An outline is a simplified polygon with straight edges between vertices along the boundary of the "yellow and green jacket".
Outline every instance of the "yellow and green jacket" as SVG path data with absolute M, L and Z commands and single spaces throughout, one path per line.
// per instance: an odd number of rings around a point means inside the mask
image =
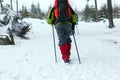
M 78 17 L 74 10 L 71 8 L 72 18 L 71 22 L 62 22 L 54 23 L 56 19 L 55 20 L 54 11 L 54 7 L 52 7 L 49 11 L 47 16 L 47 20 L 46 18 L 48 24 L 54 25 L 57 26 L 59 24 L 63 23 L 67 23 L 72 25 L 73 22 L 74 24 L 78 21 Z

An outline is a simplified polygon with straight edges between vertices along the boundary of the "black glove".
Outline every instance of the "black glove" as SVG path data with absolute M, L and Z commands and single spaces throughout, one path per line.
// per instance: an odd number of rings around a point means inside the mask
M 77 23 L 72 23 L 72 26 L 71 27 L 73 31 L 75 28 L 75 24 Z
M 71 29 L 72 27 L 71 34 L 73 34 L 75 33 L 75 24 L 77 23 L 72 23 Z

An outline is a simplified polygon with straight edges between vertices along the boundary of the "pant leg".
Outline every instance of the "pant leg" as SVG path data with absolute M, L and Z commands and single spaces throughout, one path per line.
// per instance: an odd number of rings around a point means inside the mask
M 70 37 L 71 29 L 72 31 L 71 26 L 72 25 L 66 24 L 61 24 L 57 26 L 56 25 L 57 36 L 58 34 L 59 45 L 58 43 L 59 46 L 64 44 L 67 43 L 71 43 L 72 42 Z
M 71 44 L 70 43 L 66 43 L 68 44 L 60 45 L 60 50 L 62 55 L 62 59 L 66 62 L 67 61 L 69 61 L 70 57 Z
M 64 61 L 68 61 L 70 57 L 71 43 L 70 32 L 71 34 L 71 25 L 67 24 L 62 24 L 64 25 L 60 25 L 56 27 L 56 29 L 59 41 L 59 45 L 62 56 L 62 58 Z

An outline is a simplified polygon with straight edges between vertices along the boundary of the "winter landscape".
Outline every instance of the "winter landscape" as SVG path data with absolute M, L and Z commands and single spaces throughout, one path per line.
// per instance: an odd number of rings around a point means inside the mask
M 67 65 L 62 61 L 59 49 L 57 48 L 57 57 L 58 61 L 56 64 L 54 57 L 54 51 L 53 44 L 52 31 L 51 26 L 47 24 L 45 20 L 33 19 L 27 18 L 29 19 L 23 19 L 26 21 L 30 23 L 32 23 L 32 28 L 30 32 L 26 35 L 31 39 L 27 40 L 21 39 L 19 37 L 15 37 L 15 41 L 16 45 L 2 46 L 1 44 L 0 49 L 0 80 L 120 80 L 120 61 L 120 54 L 119 56 L 120 50 L 120 39 L 119 37 L 120 33 L 120 29 L 119 25 L 120 21 L 119 19 L 114 19 L 114 20 L 116 27 L 113 29 L 108 29 L 108 22 L 91 23 L 79 22 L 79 24 L 75 27 L 79 29 L 77 30 L 76 28 L 76 32 L 75 34 L 81 60 L 82 64 L 79 64 L 77 57 L 76 48 L 75 50 L 74 42 L 72 42 L 71 59 L 72 61 L 70 65 Z M 56 38 L 56 46 L 57 44 L 57 35 Z
M 61 56 L 58 45 L 58 38 L 55 30 L 55 38 L 57 58 L 57 62 L 55 62 L 55 56 L 53 40 L 53 35 L 52 26 L 47 24 L 46 20 L 37 19 L 33 18 L 25 18 L 21 21 L 24 21 L 28 23 L 32 26 L 31 30 L 25 36 L 30 38 L 28 39 L 23 39 L 17 36 L 14 36 L 15 44 L 16 45 L 0 45 L 0 80 L 120 80 L 120 28 L 120 19 L 118 18 L 113 20 L 114 22 L 115 27 L 111 29 L 107 28 L 109 24 L 107 19 L 104 20 L 106 21 L 94 22 L 90 22 L 78 21 L 78 25 L 75 26 L 75 36 L 79 53 L 81 62 L 81 64 L 79 64 L 78 58 L 73 37 L 71 34 L 72 43 L 71 58 L 71 62 L 69 65 L 65 64 L 61 58 Z M 4 31 L 2 30 L 1 29 L 0 33 Z

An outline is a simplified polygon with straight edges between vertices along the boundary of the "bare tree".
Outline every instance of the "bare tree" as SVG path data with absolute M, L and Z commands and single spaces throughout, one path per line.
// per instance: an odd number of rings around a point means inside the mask
M 112 4 L 111 0 L 107 0 L 108 12 L 108 16 L 109 24 L 109 28 L 113 28 L 114 27 L 113 18 L 113 13 L 112 8 Z
M 2 12 L 2 4 L 3 0 L 0 0 L 0 6 Z
M 97 4 L 97 0 L 95 0 L 95 4 L 96 16 L 96 22 L 98 22 L 98 11 Z
M 16 0 L 16 8 L 17 10 L 16 10 L 18 14 L 18 1 L 19 0 Z
M 97 0 L 95 0 L 95 8 L 96 18 L 96 22 L 98 22 L 98 11 L 97 4 Z M 88 2 L 91 0 L 87 0 L 87 4 L 88 6 Z
M 13 9 L 12 0 L 10 0 L 11 6 L 12 11 Z

